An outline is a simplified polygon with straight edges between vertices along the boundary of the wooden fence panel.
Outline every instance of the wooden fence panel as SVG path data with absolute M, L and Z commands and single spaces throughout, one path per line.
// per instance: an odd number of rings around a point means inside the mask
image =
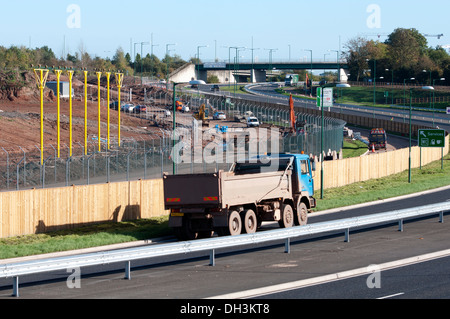
M 168 214 L 164 209 L 163 182 L 161 178 L 156 180 L 146 180 L 56 188 L 27 190 L 0 193 L 0 237 L 2 238 L 76 227 L 85 224 L 107 221 L 119 221 L 142 218 L 149 218 Z M 358 182 L 399 173 L 408 169 L 409 148 L 390 152 L 385 152 L 354 158 L 324 162 L 324 188 L 334 188 Z M 424 148 L 412 147 L 412 168 L 441 159 L 441 149 Z M 320 163 L 317 163 L 314 175 L 315 183 L 315 191 L 320 190 Z M 449 137 L 447 135 L 444 155 L 449 152 Z

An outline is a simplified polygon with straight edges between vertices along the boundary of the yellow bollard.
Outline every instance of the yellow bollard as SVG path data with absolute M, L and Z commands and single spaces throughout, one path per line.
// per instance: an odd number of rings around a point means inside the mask
M 98 80 L 98 151 L 101 152 L 101 96 L 100 92 L 101 94 L 100 88 L 101 90 L 101 78 L 102 72 L 96 72 Z
M 84 70 L 83 73 L 84 71 L 84 152 L 86 156 L 88 154 L 87 135 L 87 77 L 88 71 Z
M 60 145 L 61 141 L 60 128 L 60 79 L 62 71 L 63 70 L 55 70 L 55 71 L 57 78 L 57 157 L 60 158 Z
M 121 135 L 120 137 L 121 129 L 121 109 L 120 111 L 121 105 L 121 89 L 123 82 L 123 73 L 117 73 L 115 74 L 116 78 L 116 81 L 118 89 L 118 145 L 120 148 L 121 142 Z
M 72 128 L 73 124 L 72 117 L 72 84 L 74 71 L 73 70 L 69 70 L 68 72 L 69 78 L 69 155 L 71 158 L 72 154 L 73 141 L 72 132 L 73 131 Z
M 44 148 L 43 131 L 43 112 L 44 114 L 43 105 L 43 96 L 44 90 L 48 76 L 49 72 L 49 70 L 45 69 L 34 69 L 34 71 L 36 78 L 37 85 L 40 90 L 40 159 L 41 167 L 43 164 L 43 152 Z
M 107 149 L 110 150 L 110 104 L 110 80 L 111 72 L 106 72 L 107 82 Z

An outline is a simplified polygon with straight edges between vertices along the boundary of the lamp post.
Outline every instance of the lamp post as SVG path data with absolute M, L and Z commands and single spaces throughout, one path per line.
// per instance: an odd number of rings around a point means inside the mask
M 197 59 L 198 57 L 197 66 L 197 79 L 199 79 L 200 75 L 200 48 L 205 48 L 209 46 L 207 45 L 205 46 L 197 46 Z
M 393 70 L 387 69 L 385 69 L 386 72 L 391 71 L 392 76 L 391 79 L 391 85 L 392 89 L 391 96 L 391 102 L 392 100 L 391 104 L 393 105 L 394 103 L 394 90 L 393 86 L 394 78 L 394 70 L 392 69 Z
M 412 78 L 408 79 L 404 79 L 404 94 L 403 98 L 406 104 L 406 82 L 407 80 L 411 80 L 411 81 L 415 80 L 415 78 Z
M 375 107 L 376 101 L 376 59 L 373 59 L 374 63 L 373 70 L 373 81 L 374 85 L 373 96 L 373 104 Z M 365 60 L 368 62 L 371 60 L 367 59 Z
M 339 54 L 340 56 L 340 51 L 338 50 L 328 50 L 328 52 L 336 52 L 337 56 L 337 82 L 340 83 L 340 58 Z
M 169 46 L 174 46 L 177 44 L 166 44 L 166 60 L 167 58 L 166 65 L 166 88 L 168 88 L 169 77 L 168 72 L 169 62 L 168 64 L 169 60 L 168 62 L 169 55 L 170 49 L 169 51 Z
M 412 92 L 413 88 L 410 88 L 410 97 L 409 116 L 409 149 L 408 168 L 408 183 L 411 183 L 411 158 L 412 140 L 412 125 L 411 121 L 412 115 Z
M 310 67 L 311 75 L 311 79 L 310 96 L 312 96 L 312 80 L 313 74 L 312 69 L 313 69 L 312 65 L 313 61 L 312 63 L 312 58 L 313 50 L 307 49 L 303 51 L 309 51 L 310 53 Z
M 176 130 L 176 86 L 180 83 L 173 83 L 173 133 L 173 148 L 171 149 L 175 150 L 176 140 L 175 142 Z M 176 173 L 176 158 L 173 158 L 176 156 L 176 152 L 173 152 L 173 156 L 172 160 L 173 164 L 173 175 L 177 174 Z
M 148 42 L 143 42 L 139 43 L 141 44 L 141 62 L 140 60 L 141 64 L 141 84 L 142 86 L 143 76 L 143 50 L 143 46 L 145 45 L 149 45 L 152 43 Z
M 175 140 L 176 132 L 176 86 L 185 83 L 173 83 L 173 124 L 172 128 L 173 140 L 173 145 L 172 143 L 173 149 L 172 148 L 173 155 L 172 159 L 173 163 L 173 175 L 175 175 L 177 170 L 176 163 L 177 159 L 176 158 L 175 145 L 176 147 L 176 138 Z M 197 84 L 195 85 L 202 84 L 207 84 L 203 81 L 201 80 L 197 80 L 195 81 L 191 81 L 190 84 Z
M 435 127 L 435 89 L 434 91 L 435 83 L 436 79 L 433 79 L 433 101 L 432 105 L 433 119 L 433 127 Z M 443 78 L 441 78 L 437 80 L 441 81 L 445 81 L 447 79 Z
M 411 183 L 411 159 L 412 139 L 412 121 L 411 123 L 412 117 L 412 92 L 413 88 L 410 88 L 410 97 L 409 116 L 409 157 L 408 162 L 409 160 L 408 167 L 408 182 Z M 410 80 L 415 80 L 415 78 L 410 78 Z M 406 83 L 406 78 L 404 81 L 405 85 Z
M 272 65 L 272 57 L 273 52 L 279 50 L 276 48 L 271 48 L 267 49 L 263 49 L 269 51 L 269 68 L 267 69 L 272 70 L 273 70 Z
M 411 158 L 412 138 L 412 92 L 414 89 L 415 88 L 410 88 L 410 97 L 409 116 L 409 157 L 408 176 L 408 182 L 411 183 Z M 424 86 L 423 85 L 422 90 L 429 90 L 434 92 L 434 87 L 432 86 Z

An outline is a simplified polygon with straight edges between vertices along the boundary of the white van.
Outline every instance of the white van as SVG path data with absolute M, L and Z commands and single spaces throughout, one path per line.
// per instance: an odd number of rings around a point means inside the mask
M 247 127 L 259 127 L 260 124 L 259 123 L 258 119 L 255 117 L 248 117 L 247 120 Z

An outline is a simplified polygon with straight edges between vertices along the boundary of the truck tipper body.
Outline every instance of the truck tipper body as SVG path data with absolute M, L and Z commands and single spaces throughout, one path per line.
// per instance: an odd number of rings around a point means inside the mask
M 170 211 L 169 225 L 180 240 L 189 240 L 210 237 L 215 232 L 221 236 L 256 232 L 263 221 L 277 221 L 281 227 L 291 227 L 295 225 L 306 225 L 309 211 L 315 207 L 314 190 L 312 166 L 308 156 L 300 154 L 283 154 L 276 157 L 267 157 L 243 163 L 235 163 L 229 171 L 220 171 L 213 173 L 201 174 L 163 175 L 165 208 Z

